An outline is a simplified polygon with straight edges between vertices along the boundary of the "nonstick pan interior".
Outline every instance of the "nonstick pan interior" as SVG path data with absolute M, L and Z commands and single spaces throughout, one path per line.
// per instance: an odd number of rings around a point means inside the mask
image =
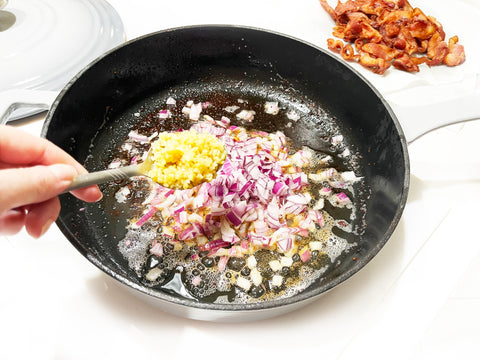
M 343 135 L 346 143 L 355 155 L 351 160 L 338 166 L 354 170 L 364 178 L 358 188 L 357 209 L 364 214 L 355 224 L 361 234 L 349 240 L 356 245 L 340 257 L 317 282 L 298 295 L 282 300 L 244 305 L 200 303 L 173 292 L 148 288 L 143 285 L 118 250 L 118 243 L 124 236 L 126 223 L 133 210 L 117 204 L 113 196 L 115 185 L 104 185 L 105 198 L 99 204 L 84 204 L 68 194 L 61 197 L 62 209 L 57 225 L 78 250 L 98 267 L 124 284 L 165 304 L 198 310 L 224 312 L 275 309 L 302 302 L 326 291 L 348 278 L 369 262 L 387 241 L 398 222 L 404 207 L 408 190 L 409 166 L 405 140 L 396 118 L 380 95 L 357 73 L 320 49 L 289 37 L 256 29 L 227 26 L 201 26 L 169 30 L 149 35 L 133 41 L 110 52 L 92 64 L 69 83 L 55 103 L 46 120 L 43 135 L 63 148 L 91 170 L 103 169 L 111 160 L 112 153 L 126 138 L 130 130 L 138 125 L 138 113 L 145 115 L 164 104 L 167 97 L 172 96 L 178 100 L 215 101 L 220 102 L 237 98 L 246 98 L 253 102 L 277 101 L 281 104 L 303 111 L 304 115 L 297 123 L 261 115 L 249 126 L 269 132 L 281 130 L 298 146 L 306 145 L 314 149 L 330 151 L 328 137 L 338 132 Z M 188 121 L 180 119 L 160 130 L 190 127 Z M 186 316 L 208 319 L 208 316 L 188 312 Z

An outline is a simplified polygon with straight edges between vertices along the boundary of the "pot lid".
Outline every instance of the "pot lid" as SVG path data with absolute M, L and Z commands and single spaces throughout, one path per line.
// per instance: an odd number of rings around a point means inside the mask
M 105 0 L 10 0 L 5 8 L 0 11 L 0 19 L 7 19 L 0 28 L 0 91 L 14 89 L 60 90 L 76 73 L 101 54 L 125 41 L 125 37 L 123 24 L 117 12 Z

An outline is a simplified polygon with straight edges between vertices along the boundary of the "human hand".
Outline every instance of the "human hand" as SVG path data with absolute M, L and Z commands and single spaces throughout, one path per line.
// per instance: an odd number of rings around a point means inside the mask
M 24 225 L 29 234 L 34 237 L 41 237 L 58 216 L 60 211 L 60 202 L 57 196 L 69 186 L 75 175 L 88 172 L 78 162 L 57 146 L 45 139 L 36 137 L 10 126 L 0 126 L 0 234 L 13 234 L 19 232 Z M 87 202 L 100 201 L 102 194 L 97 186 L 91 186 L 86 188 L 77 190 L 71 193 L 76 197 Z

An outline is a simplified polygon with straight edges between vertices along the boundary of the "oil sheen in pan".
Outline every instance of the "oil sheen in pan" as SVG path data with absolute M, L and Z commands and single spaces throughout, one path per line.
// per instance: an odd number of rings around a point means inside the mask
M 320 150 L 317 155 L 321 157 L 326 153 L 332 156 L 334 167 L 341 171 L 352 170 L 361 177 L 361 169 L 354 149 L 349 147 L 347 138 L 336 144 L 331 143 L 332 138 L 342 133 L 325 111 L 312 105 L 307 99 L 301 98 L 291 88 L 246 87 L 240 82 L 218 84 L 221 89 L 205 89 L 199 86 L 173 88 L 157 94 L 130 107 L 118 117 L 119 121 L 109 124 L 110 129 L 103 129 L 92 144 L 93 150 L 102 138 L 101 133 L 121 130 L 126 140 L 128 132 L 134 129 L 147 136 L 156 131 L 168 131 L 191 127 L 191 122 L 181 114 L 181 108 L 188 100 L 201 101 L 209 101 L 213 106 L 209 108 L 208 114 L 216 119 L 225 114 L 225 107 L 238 104 L 238 98 L 248 103 L 249 108 L 255 110 L 256 114 L 253 123 L 240 122 L 235 125 L 270 132 L 281 130 L 292 140 L 295 148 L 308 146 L 312 149 Z M 263 296 L 257 298 L 248 296 L 207 267 L 192 262 L 188 263 L 182 259 L 189 255 L 187 248 L 182 251 L 170 251 L 170 256 L 164 256 L 162 260 L 166 276 L 158 285 L 144 280 L 146 271 L 153 266 L 160 266 L 155 259 L 148 255 L 148 248 L 152 240 L 158 235 L 154 224 L 138 230 L 130 230 L 125 234 L 126 219 L 134 218 L 141 209 L 140 205 L 148 191 L 148 183 L 136 180 L 133 184 L 135 188 L 135 199 L 125 204 L 112 202 L 104 205 L 104 209 L 112 209 L 107 216 L 118 219 L 118 213 L 121 215 L 124 232 L 118 232 L 119 246 L 116 250 L 121 252 L 131 269 L 135 271 L 140 281 L 161 291 L 174 292 L 184 297 L 195 298 L 201 301 L 232 302 L 242 302 L 263 301 L 269 297 Z M 332 217 L 328 222 L 332 229 L 328 238 L 323 239 L 325 244 L 313 266 L 302 266 L 293 282 L 274 295 L 279 298 L 291 296 L 306 288 L 317 280 L 321 281 L 322 275 L 330 271 L 334 262 L 347 253 L 353 254 L 359 237 L 362 233 L 365 208 L 362 200 L 369 191 L 361 181 L 348 189 L 354 202 L 352 209 L 338 209 L 326 203 L 326 210 Z M 277 101 L 284 115 L 293 109 L 299 116 L 298 120 L 279 115 L 272 116 L 264 113 L 263 108 L 266 101 Z M 177 112 L 163 122 L 159 122 L 157 114 L 163 108 L 168 97 L 177 99 Z M 104 163 L 108 164 L 114 157 L 119 156 L 120 144 L 111 144 L 109 150 L 104 152 Z M 200 274 L 205 282 L 200 293 L 188 283 L 192 277 Z M 107 185 L 105 190 L 111 194 L 103 198 L 112 200 L 113 196 L 125 183 Z M 271 257 L 267 250 L 257 256 L 267 264 Z M 234 277 L 242 270 L 240 264 L 238 270 L 230 271 Z M 311 192 L 318 191 L 313 185 Z M 89 160 L 96 159 L 92 156 Z

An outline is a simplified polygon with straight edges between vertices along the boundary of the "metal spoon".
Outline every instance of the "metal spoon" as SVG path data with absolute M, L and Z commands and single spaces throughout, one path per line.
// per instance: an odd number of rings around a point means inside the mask
M 153 162 L 151 154 L 152 154 L 150 149 L 147 155 L 145 161 L 140 164 L 131 165 L 117 168 L 77 175 L 68 188 L 61 193 L 67 193 L 71 191 L 93 185 L 102 184 L 111 181 L 116 181 L 129 178 L 135 176 L 146 176 L 151 168 Z

